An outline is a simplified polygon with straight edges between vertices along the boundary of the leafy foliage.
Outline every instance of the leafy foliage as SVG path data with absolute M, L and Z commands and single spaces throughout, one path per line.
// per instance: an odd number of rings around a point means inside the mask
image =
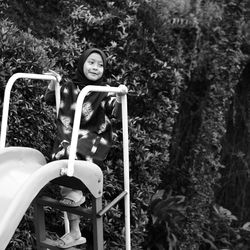
M 229 218 L 224 216 L 222 207 L 215 205 L 219 181 L 223 170 L 231 164 L 221 158 L 226 146 L 225 140 L 228 112 L 245 58 L 241 51 L 244 40 L 241 36 L 244 2 L 233 0 L 228 3 L 224 1 L 99 1 L 73 1 L 61 0 L 52 2 L 42 1 L 8 1 L 1 3 L 0 44 L 0 97 L 3 98 L 3 87 L 12 74 L 18 72 L 40 73 L 51 68 L 57 71 L 66 78 L 71 78 L 75 71 L 76 59 L 86 48 L 95 46 L 105 50 L 109 59 L 106 81 L 113 86 L 124 84 L 128 86 L 131 186 L 131 199 L 132 249 L 217 249 L 221 247 L 230 247 L 241 250 L 249 241 L 246 231 L 238 225 L 227 203 Z M 32 146 L 49 156 L 54 134 L 54 112 L 43 104 L 42 98 L 45 88 L 44 83 L 33 81 L 19 81 L 14 88 L 12 93 L 7 144 L 12 145 Z M 113 149 L 103 167 L 104 175 L 104 204 L 110 203 L 121 191 L 123 186 L 121 132 L 120 124 L 114 123 L 116 131 Z M 124 231 L 123 216 L 123 202 L 121 201 L 104 216 L 106 249 L 120 249 L 125 245 L 119 234 Z M 22 221 L 10 244 L 28 249 L 33 243 L 33 234 L 22 230 L 23 226 L 28 230 L 29 226 Z M 91 230 L 91 226 L 83 221 L 82 227 Z M 37 17 L 41 22 L 34 22 Z
M 187 221 L 183 229 L 184 238 L 178 247 L 182 249 L 203 249 L 203 242 L 211 242 L 210 247 L 217 249 L 212 236 L 213 232 L 205 235 L 201 232 L 207 232 L 206 223 L 210 223 L 211 215 L 209 211 L 214 201 L 214 191 L 220 177 L 220 168 L 225 167 L 221 163 L 221 140 L 225 132 L 225 117 L 228 109 L 231 96 L 239 78 L 241 63 L 244 59 L 239 47 L 241 40 L 239 33 L 240 8 L 236 12 L 236 5 L 232 2 L 228 5 L 221 3 L 208 2 L 195 5 L 195 12 L 186 17 L 193 22 L 193 26 L 172 27 L 177 34 L 174 38 L 179 47 L 175 51 L 186 51 L 186 55 L 179 53 L 178 58 L 190 60 L 183 71 L 187 75 L 186 87 L 182 93 L 178 116 L 170 148 L 170 166 L 163 171 L 161 189 L 174 189 L 176 193 L 186 196 L 187 205 L 186 215 Z M 192 32 L 195 27 L 194 36 L 189 36 L 190 40 L 185 37 L 186 31 Z M 235 23 L 231 20 L 232 12 L 237 15 Z M 171 22 L 163 20 L 162 24 L 166 31 L 165 25 Z M 168 18 L 173 18 L 169 13 Z M 160 13 L 165 10 L 161 8 Z
M 151 233 L 148 240 L 146 244 L 148 249 L 176 249 L 177 245 L 178 237 L 181 237 L 182 233 L 182 228 L 181 224 L 185 221 L 186 208 L 184 203 L 185 197 L 183 196 L 172 196 L 171 192 L 166 195 L 164 190 L 159 190 L 153 195 L 150 207 L 150 211 L 152 223 L 151 228 L 149 228 Z
M 53 137 L 53 114 L 46 111 L 42 101 L 42 95 L 44 92 L 44 83 L 37 83 L 21 80 L 13 87 L 9 115 L 9 123 L 7 139 L 7 145 L 16 146 L 14 145 L 27 146 L 31 146 L 39 150 L 48 156 L 51 148 Z M 44 67 L 53 66 L 54 61 L 48 58 L 41 41 L 35 38 L 31 34 L 21 32 L 10 22 L 6 20 L 3 20 L 0 25 L 1 51 L 0 80 L 2 88 L 6 85 L 7 81 L 14 73 L 21 72 L 29 73 L 34 72 L 41 73 Z M 40 138 L 41 141 L 34 140 L 34 138 Z

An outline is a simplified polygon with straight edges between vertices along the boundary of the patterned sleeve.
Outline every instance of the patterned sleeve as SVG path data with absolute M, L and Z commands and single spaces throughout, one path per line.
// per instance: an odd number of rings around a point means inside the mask
M 55 90 L 53 90 L 47 89 L 45 93 L 44 99 L 45 99 L 46 104 L 53 106 L 57 105 L 56 104 L 55 94 Z
M 121 103 L 117 102 L 117 100 L 115 96 L 108 95 L 106 99 L 105 105 L 105 109 L 108 115 L 108 116 L 113 117 L 119 120 L 121 120 Z

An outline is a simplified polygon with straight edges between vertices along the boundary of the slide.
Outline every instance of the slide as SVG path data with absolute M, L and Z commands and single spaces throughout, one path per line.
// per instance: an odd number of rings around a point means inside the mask
M 8 147 L 0 150 L 0 199 L 1 203 L 0 210 L 0 250 L 4 250 L 7 246 L 27 209 L 30 205 L 32 201 L 43 187 L 52 180 L 61 176 L 62 170 L 63 169 L 67 168 L 68 160 L 62 160 L 51 162 L 47 164 L 43 154 L 36 150 L 31 148 L 21 147 Z M 103 175 L 101 169 L 93 163 L 85 161 L 75 161 L 74 165 L 75 169 L 73 176 L 80 180 L 85 184 L 94 197 L 98 198 L 98 197 L 102 196 L 103 184 Z

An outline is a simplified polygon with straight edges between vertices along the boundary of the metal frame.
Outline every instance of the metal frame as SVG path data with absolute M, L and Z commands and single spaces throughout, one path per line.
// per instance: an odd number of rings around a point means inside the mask
M 80 124 L 81 112 L 82 105 L 85 97 L 89 92 L 110 92 L 121 95 L 122 113 L 123 142 L 123 153 L 124 175 L 124 190 L 113 202 L 97 214 L 101 216 L 107 211 L 115 204 L 124 197 L 125 211 L 125 232 L 126 250 L 131 250 L 130 218 L 130 201 L 129 168 L 129 152 L 128 129 L 128 122 L 127 99 L 127 93 L 128 91 L 126 86 L 122 85 L 118 87 L 102 86 L 89 85 L 82 89 L 78 96 L 73 127 L 71 142 L 71 147 L 70 151 L 68 164 L 68 168 L 63 171 L 69 176 L 72 176 L 74 172 L 74 163 L 78 136 L 78 132 Z M 4 94 L 5 96 L 3 106 L 1 129 L 0 145 L 0 149 L 5 148 L 6 138 L 8 117 L 9 109 L 10 93 L 13 85 L 16 80 L 22 78 L 29 79 L 46 80 L 50 80 L 55 81 L 56 85 L 56 100 L 57 112 L 58 114 L 59 102 L 60 104 L 59 84 L 55 76 L 43 74 L 21 73 L 16 73 L 11 77 L 7 83 Z
M 46 80 L 50 80 L 55 81 L 59 86 L 59 84 L 57 81 L 56 77 L 55 77 L 51 75 L 38 74 L 26 73 L 17 73 L 13 75 L 12 75 L 8 81 L 5 88 L 4 97 L 3 110 L 2 115 L 1 130 L 0 145 L 0 149 L 4 148 L 5 146 L 6 141 L 7 125 L 9 109 L 10 96 L 11 90 L 15 81 L 18 79 L 24 78 L 29 79 Z

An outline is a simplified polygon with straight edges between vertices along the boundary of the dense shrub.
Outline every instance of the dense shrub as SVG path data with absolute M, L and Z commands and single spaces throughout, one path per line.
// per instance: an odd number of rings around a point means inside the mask
M 9 119 L 9 124 L 7 136 L 7 145 L 16 146 L 29 146 L 38 149 L 46 155 L 48 155 L 51 149 L 51 145 L 53 138 L 53 114 L 46 111 L 42 101 L 42 97 L 46 84 L 47 83 L 24 80 L 18 80 L 16 84 L 14 84 L 11 96 L 11 101 Z M 4 19 L 0 24 L 1 28 L 0 35 L 1 41 L 0 52 L 0 59 L 2 63 L 0 65 L 0 82 L 3 89 L 9 78 L 15 73 L 21 72 L 30 73 L 42 73 L 43 70 L 54 66 L 54 60 L 48 58 L 42 41 L 37 39 L 30 34 L 18 30 L 14 24 Z M 34 138 L 39 138 L 39 140 L 34 140 Z
M 56 70 L 66 78 L 70 78 L 74 74 L 77 57 L 88 47 L 96 46 L 106 51 L 109 59 L 106 81 L 113 86 L 124 84 L 128 86 L 131 183 L 131 213 L 132 249 L 214 249 L 232 246 L 236 249 L 249 240 L 244 231 L 219 213 L 223 210 L 216 203 L 214 191 L 218 184 L 223 165 L 221 161 L 222 139 L 226 131 L 226 114 L 237 83 L 244 57 L 240 49 L 242 44 L 240 29 L 243 5 L 234 0 L 229 3 L 222 1 L 113 1 L 71 1 L 61 0 L 51 2 L 41 1 L 36 3 L 11 1 L 3 5 L 7 12 L 0 12 L 2 20 L 0 32 L 1 36 L 0 57 L 0 82 L 4 85 L 12 74 L 18 72 L 40 73 L 51 68 Z M 18 81 L 13 91 L 7 143 L 13 145 L 31 146 L 41 151 L 48 157 L 54 136 L 53 111 L 43 104 L 44 83 L 31 81 Z M 104 165 L 104 204 L 108 203 L 121 192 L 123 185 L 121 130 L 120 124 L 114 123 L 116 134 L 112 151 Z M 106 249 L 121 249 L 124 245 L 124 240 L 119 236 L 124 229 L 122 201 L 104 216 Z M 10 244 L 22 247 L 32 245 L 33 235 L 29 234 L 29 241 L 25 242 L 26 234 L 22 223 Z M 24 14 L 18 28 L 4 17 L 15 21 L 16 17 L 10 7 L 22 9 L 27 5 L 29 9 Z M 37 24 L 33 21 L 39 8 L 39 20 L 48 20 Z M 82 227 L 90 230 L 90 225 L 83 222 Z M 54 14 L 56 19 L 46 18 Z M 34 135 L 41 140 L 33 141 Z M 62 14 L 56 11 L 62 7 Z M 48 25 L 52 27 L 47 33 Z M 37 6 L 37 10 L 29 6 Z

